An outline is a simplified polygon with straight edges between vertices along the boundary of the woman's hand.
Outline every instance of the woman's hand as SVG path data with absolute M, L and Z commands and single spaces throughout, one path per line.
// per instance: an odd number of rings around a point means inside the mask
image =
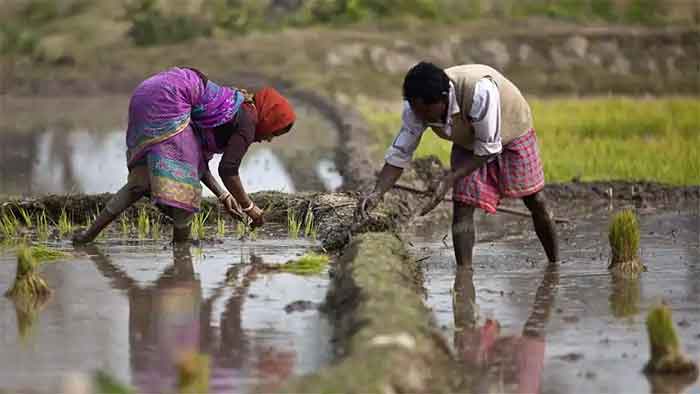
M 251 224 L 250 224 L 252 228 L 256 228 L 262 226 L 264 223 L 264 211 L 258 207 L 254 203 L 251 208 L 245 212 L 252 220 Z
M 244 221 L 245 217 L 239 205 L 232 196 L 228 193 L 219 197 L 220 200 L 223 205 L 225 210 L 235 219 L 240 221 Z

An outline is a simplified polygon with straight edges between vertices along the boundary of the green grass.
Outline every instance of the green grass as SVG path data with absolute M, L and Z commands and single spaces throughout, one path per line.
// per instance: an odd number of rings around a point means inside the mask
M 329 261 L 329 257 L 327 255 L 310 252 L 295 260 L 290 261 L 280 266 L 279 267 L 279 271 L 301 275 L 314 275 L 322 273 Z
M 311 204 L 309 204 L 304 219 L 304 238 L 311 238 L 316 239 L 316 227 L 314 223 L 314 216 Z
M 18 233 L 19 222 L 14 214 L 11 210 L 3 210 L 0 219 L 0 232 L 3 236 L 4 239 L 8 240 L 12 239 L 16 237 Z
M 226 225 L 225 220 L 221 217 L 220 212 L 217 218 L 217 237 L 221 239 L 225 237 L 226 233 Z
M 18 210 L 20 214 L 20 216 L 24 222 L 24 224 L 27 228 L 31 228 L 33 227 L 33 223 L 31 214 L 24 208 L 22 207 L 18 207 Z
M 547 182 L 566 182 L 576 178 L 584 181 L 607 180 L 646 180 L 678 185 L 695 185 L 700 183 L 700 98 L 633 99 L 635 98 L 607 98 L 563 99 L 537 99 L 531 100 L 537 134 Z M 391 143 L 400 125 L 400 109 L 383 107 L 370 101 L 359 104 L 360 111 L 365 115 L 378 142 L 375 152 L 378 156 Z M 451 144 L 438 138 L 431 132 L 426 132 L 416 153 L 416 158 L 435 154 L 445 165 L 449 164 Z
M 123 215 L 120 221 L 120 226 L 121 232 L 123 237 L 129 237 L 130 234 L 132 229 L 132 224 L 129 218 L 125 215 Z

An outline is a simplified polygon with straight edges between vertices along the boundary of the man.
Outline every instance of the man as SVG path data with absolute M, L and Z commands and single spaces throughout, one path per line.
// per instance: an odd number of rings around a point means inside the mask
M 530 107 L 516 86 L 493 68 L 476 64 L 457 66 L 444 70 L 431 63 L 421 62 L 413 67 L 406 75 L 403 86 L 404 106 L 401 129 L 385 156 L 385 162 L 373 191 L 362 198 L 360 214 L 364 216 L 379 203 L 386 191 L 390 189 L 409 164 L 425 130 L 428 126 L 441 138 L 452 141 L 451 171 L 441 180 L 423 214 L 427 213 L 441 201 L 449 188 L 453 187 L 454 206 L 452 232 L 457 264 L 471 266 L 473 247 L 475 241 L 474 212 L 475 206 L 493 214 L 502 197 L 521 198 L 532 214 L 535 230 L 550 262 L 558 261 L 558 243 L 553 221 L 547 210 L 545 199 L 541 191 L 544 186 L 544 176 L 537 146 Z

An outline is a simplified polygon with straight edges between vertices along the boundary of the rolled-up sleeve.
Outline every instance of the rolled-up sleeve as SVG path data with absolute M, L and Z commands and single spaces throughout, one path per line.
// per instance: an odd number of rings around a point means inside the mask
M 410 107 L 409 103 L 405 100 L 402 116 L 402 126 L 392 144 L 387 150 L 385 156 L 385 162 L 393 166 L 401 168 L 406 168 L 410 166 L 413 155 L 419 144 L 423 133 L 426 127 L 416 117 Z
M 483 78 L 476 83 L 474 94 L 472 107 L 469 114 L 475 135 L 473 149 L 476 156 L 487 156 L 498 154 L 502 151 L 501 128 L 501 112 L 500 95 L 497 85 L 489 78 Z

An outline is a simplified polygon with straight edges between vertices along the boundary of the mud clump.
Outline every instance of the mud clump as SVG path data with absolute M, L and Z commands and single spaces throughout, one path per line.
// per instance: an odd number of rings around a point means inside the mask
M 635 276 L 647 270 L 641 262 L 639 254 L 640 228 L 635 213 L 631 210 L 625 210 L 616 214 L 612 220 L 609 229 L 609 239 L 611 250 L 611 259 L 608 268 L 613 274 L 628 276 Z
M 650 375 L 684 375 L 696 379 L 698 374 L 698 366 L 692 361 L 687 358 L 680 350 L 680 344 L 672 319 L 671 309 L 664 305 L 659 305 L 650 311 L 646 321 L 651 353 L 651 359 L 646 365 L 644 369 L 645 374 Z

